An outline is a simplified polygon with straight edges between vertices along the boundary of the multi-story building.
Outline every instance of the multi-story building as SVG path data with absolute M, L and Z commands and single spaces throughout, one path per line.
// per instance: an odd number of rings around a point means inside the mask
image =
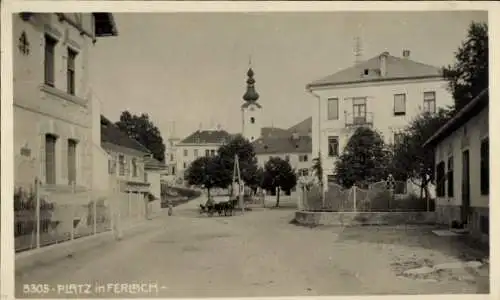
M 135 140 L 130 138 L 127 134 L 123 132 L 113 123 L 103 116 L 101 116 L 101 146 L 108 155 L 108 176 L 103 176 L 110 185 L 109 188 L 117 188 L 120 193 L 127 195 L 127 199 L 120 199 L 119 204 L 123 219 L 134 217 L 142 218 L 146 216 L 147 196 L 150 192 L 151 185 L 148 181 L 145 164 L 147 159 L 151 154 L 149 150 Z
M 254 147 L 259 167 L 264 167 L 265 163 L 272 157 L 279 157 L 290 162 L 290 164 L 296 171 L 299 176 L 305 176 L 309 175 L 312 164 L 312 143 L 311 134 L 312 118 L 308 118 L 286 130 L 280 130 L 278 134 L 263 134 L 262 137 L 253 142 Z
M 14 84 L 14 141 L 15 181 L 18 186 L 31 184 L 37 177 L 44 186 L 54 191 L 67 190 L 69 186 L 85 190 L 92 187 L 93 174 L 92 149 L 92 128 L 100 124 L 93 124 L 92 111 L 92 104 L 90 100 L 89 76 L 90 52 L 98 37 L 118 35 L 111 13 L 20 13 L 13 17 L 14 66 L 13 70 Z
M 313 104 L 312 137 L 313 141 L 312 152 L 316 154 L 321 153 L 325 179 L 333 175 L 335 162 L 354 131 L 359 126 L 368 126 L 380 132 L 387 144 L 397 142 L 401 131 L 413 118 L 422 112 L 435 112 L 438 108 L 453 105 L 453 99 L 447 88 L 447 83 L 444 79 L 439 68 L 411 60 L 409 51 L 404 49 L 402 57 L 395 57 L 386 52 L 326 77 L 308 84 L 306 88 L 316 98 Z
M 436 209 L 438 222 L 443 224 L 450 225 L 454 222 L 466 225 L 473 237 L 487 244 L 489 240 L 489 206 L 490 200 L 489 193 L 490 189 L 489 160 L 489 97 L 488 90 L 484 90 L 432 136 L 424 145 L 431 151 L 435 152 L 436 188 Z
M 224 130 L 218 128 L 214 130 L 198 130 L 193 133 L 178 143 L 175 148 L 176 168 L 176 179 L 182 180 L 185 171 L 194 160 L 202 156 L 215 156 L 220 146 L 229 141 L 231 134 Z
M 177 172 L 177 156 L 176 158 L 177 153 L 176 149 L 177 145 L 180 141 L 180 139 L 178 138 L 169 138 L 167 142 L 166 149 L 166 154 L 165 158 L 167 169 L 167 174 L 166 174 L 162 176 L 162 180 L 172 184 L 175 183 L 176 176 Z

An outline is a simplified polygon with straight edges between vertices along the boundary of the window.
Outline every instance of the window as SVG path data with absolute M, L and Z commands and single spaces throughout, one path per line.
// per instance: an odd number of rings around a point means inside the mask
M 48 35 L 45 35 L 45 54 L 44 67 L 45 73 L 44 83 L 47 85 L 54 87 L 55 83 L 55 49 L 57 42 L 56 40 Z
M 306 154 L 304 155 L 300 155 L 299 158 L 299 162 L 307 162 L 308 160 L 308 155 Z
M 489 218 L 490 217 L 482 215 L 484 216 L 480 216 L 479 221 L 480 232 L 483 234 L 489 235 Z
M 189 150 L 185 149 L 183 151 L 184 156 L 188 156 L 188 151 Z
M 148 182 L 148 177 L 147 174 L 148 176 L 147 172 L 144 172 L 144 182 Z
M 403 141 L 403 137 L 404 137 L 402 133 L 398 132 L 397 132 L 395 133 L 394 134 L 394 145 L 401 144 Z
M 447 181 L 447 193 L 448 197 L 453 197 L 454 195 L 454 184 L 453 167 L 454 169 L 453 162 L 453 156 L 450 156 L 448 159 Z
M 194 149 L 194 157 L 198 157 L 198 156 L 199 152 L 198 154 L 198 149 Z
M 215 150 L 211 149 L 213 150 L 210 150 L 210 154 L 211 156 L 215 156 Z
M 339 116 L 338 112 L 339 108 L 338 98 L 331 98 L 329 99 L 328 100 L 328 107 L 327 111 L 328 115 L 328 120 L 338 120 Z
M 424 92 L 424 99 L 423 108 L 424 112 L 433 113 L 437 112 L 436 111 L 436 99 L 435 92 Z
M 183 168 L 186 169 L 187 168 L 187 164 L 185 161 L 183 164 Z
M 336 136 L 331 136 L 329 137 L 328 138 L 328 156 L 333 157 L 335 157 L 339 155 L 339 144 L 338 137 Z
M 309 174 L 309 170 L 307 169 L 300 169 L 299 172 L 299 176 L 308 176 Z
M 487 138 L 481 141 L 480 152 L 480 180 L 481 194 L 484 195 L 489 195 L 489 138 Z
M 174 154 L 172 154 L 174 153 L 170 154 L 170 161 L 174 161 Z
M 77 52 L 69 48 L 68 48 L 67 69 L 67 93 L 73 95 L 75 95 L 75 62 L 77 54 Z
M 70 139 L 68 141 L 67 163 L 68 163 L 68 182 L 71 186 L 71 184 L 76 182 L 76 153 L 77 141 Z
M 396 116 L 400 116 L 405 115 L 406 111 L 406 94 L 395 94 L 394 97 L 394 115 Z
M 444 197 L 445 195 L 445 164 L 444 162 L 440 162 L 436 167 L 436 196 L 439 197 Z
M 120 176 L 124 176 L 125 174 L 125 159 L 124 155 L 119 155 L 118 159 L 119 169 L 119 174 Z
M 208 150 L 205 150 L 205 156 L 208 156 L 206 157 L 210 156 L 210 150 L 206 149 Z
M 253 117 L 250 118 L 250 123 L 253 124 L 255 123 L 255 118 Z
M 354 98 L 353 101 L 353 120 L 354 124 L 362 124 L 366 123 L 366 98 L 362 97 L 364 98 Z
M 174 175 L 176 175 L 176 170 L 175 166 L 172 166 L 171 174 Z
M 48 133 L 45 137 L 45 168 L 46 184 L 56 184 L 56 147 L 57 137 Z
M 132 164 L 132 175 L 133 177 L 137 177 L 138 175 L 137 169 L 138 169 L 137 165 L 137 161 L 134 157 L 131 162 Z

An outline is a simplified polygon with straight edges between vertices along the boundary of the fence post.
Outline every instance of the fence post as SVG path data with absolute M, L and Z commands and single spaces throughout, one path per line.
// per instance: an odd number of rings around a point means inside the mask
M 357 212 L 357 206 L 356 191 L 356 185 L 354 184 L 352 188 L 353 188 L 353 204 L 354 212 Z
M 93 191 L 92 190 L 88 197 L 91 197 L 93 204 L 93 231 L 94 235 L 97 234 L 97 203 L 95 195 L 93 195 Z
M 35 190 L 36 210 L 36 248 L 40 248 L 40 227 L 41 229 L 40 222 L 40 204 L 41 206 L 40 199 L 40 186 L 41 186 L 38 178 L 35 178 Z
M 76 206 L 72 205 L 71 210 L 72 214 L 71 212 L 70 226 L 71 224 L 70 239 L 73 240 L 74 240 L 74 223 L 75 211 L 75 207 Z M 71 184 L 72 190 L 72 194 L 73 198 L 76 192 L 75 191 L 76 186 L 75 183 L 76 182 L 73 182 Z

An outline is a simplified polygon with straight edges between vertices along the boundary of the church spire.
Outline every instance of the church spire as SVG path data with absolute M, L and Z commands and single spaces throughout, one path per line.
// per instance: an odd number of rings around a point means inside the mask
M 259 96 L 255 89 L 255 79 L 253 78 L 254 74 L 254 72 L 251 66 L 251 56 L 249 59 L 249 68 L 247 72 L 247 74 L 248 78 L 246 82 L 247 84 L 247 88 L 246 92 L 243 96 L 243 99 L 248 102 L 254 102 L 258 100 Z

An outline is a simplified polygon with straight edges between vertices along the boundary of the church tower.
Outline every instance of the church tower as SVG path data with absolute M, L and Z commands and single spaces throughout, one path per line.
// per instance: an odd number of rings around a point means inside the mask
M 254 72 L 251 67 L 250 67 L 247 73 L 248 78 L 246 82 L 247 86 L 246 92 L 243 96 L 243 100 L 246 102 L 241 106 L 242 116 L 242 135 L 251 142 L 252 142 L 259 138 L 261 134 L 262 114 L 262 107 L 257 101 L 259 98 L 259 94 L 256 92 L 255 87 Z

